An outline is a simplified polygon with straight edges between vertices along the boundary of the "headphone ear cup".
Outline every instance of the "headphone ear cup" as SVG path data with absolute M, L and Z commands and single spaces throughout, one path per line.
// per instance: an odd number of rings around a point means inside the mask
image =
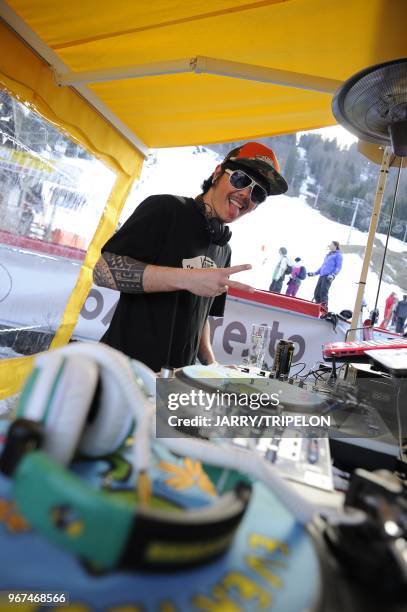
M 214 218 L 206 219 L 211 242 L 219 246 L 225 246 L 231 237 L 232 233 L 228 227 L 224 225 L 222 221 L 215 217 Z
M 223 226 L 219 237 L 216 243 L 219 246 L 225 246 L 229 241 L 232 235 L 231 231 L 227 226 Z
M 94 418 L 86 424 L 84 432 L 80 441 L 79 449 L 82 454 L 92 457 L 100 456 L 116 451 L 124 442 L 134 427 L 134 416 L 127 403 L 120 386 L 113 374 L 102 367 L 100 373 L 101 392 L 98 405 L 95 412 Z
M 24 387 L 17 412 L 17 417 L 22 417 L 42 423 L 44 430 L 44 448 L 55 460 L 64 465 L 69 464 L 76 451 L 96 388 L 98 379 L 98 368 L 94 362 L 87 358 L 81 356 L 74 359 L 50 352 L 38 358 L 36 362 L 36 367 Z

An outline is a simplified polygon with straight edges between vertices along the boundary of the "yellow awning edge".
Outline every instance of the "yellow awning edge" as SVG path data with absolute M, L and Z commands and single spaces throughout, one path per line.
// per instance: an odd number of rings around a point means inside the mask
M 81 308 L 92 284 L 92 269 L 99 256 L 101 247 L 112 233 L 117 223 L 120 213 L 132 184 L 141 172 L 144 156 L 130 143 L 105 119 L 72 89 L 57 87 L 51 68 L 26 45 L 5 23 L 0 20 L 0 86 L 29 106 L 80 144 L 116 173 L 116 180 L 104 211 L 89 247 L 75 287 L 71 294 L 52 344 L 51 348 L 61 346 L 69 340 L 76 323 Z M 17 393 L 31 369 L 34 360 L 33 356 L 0 360 L 0 399 Z
M 85 260 L 83 264 L 75 287 L 70 296 L 66 307 L 62 317 L 61 323 L 52 341 L 51 348 L 56 348 L 62 346 L 67 343 L 76 324 L 79 313 L 85 301 L 92 283 L 92 272 L 95 264 L 100 255 L 101 248 L 111 234 L 113 229 L 117 224 L 120 212 L 125 201 L 133 181 L 121 174 L 116 181 L 104 213 L 101 218 L 99 224 L 92 241 L 89 246 Z
M 10 396 L 18 392 L 22 384 L 31 371 L 33 364 L 34 358 L 30 356 L 26 357 L 0 360 L 0 400 Z
M 49 121 L 55 124 L 116 172 L 122 171 L 133 178 L 139 174 L 141 154 L 105 119 L 71 88 L 61 88 L 57 86 L 53 73 L 49 66 L 30 49 L 5 23 L 0 20 L 0 83 L 23 102 L 32 106 Z

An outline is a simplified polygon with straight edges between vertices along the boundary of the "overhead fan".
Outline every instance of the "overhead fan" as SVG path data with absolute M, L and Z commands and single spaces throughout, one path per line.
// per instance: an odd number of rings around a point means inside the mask
M 364 69 L 345 81 L 333 98 L 332 111 L 338 122 L 361 140 L 385 146 L 374 206 L 360 279 L 358 292 L 351 324 L 351 329 L 356 330 L 374 241 L 387 173 L 390 165 L 394 165 L 394 156 L 398 156 L 399 168 L 382 263 L 374 310 L 376 313 L 388 244 L 392 223 L 403 158 L 407 156 L 407 58 L 401 58 Z M 394 155 L 390 156 L 389 147 L 390 144 Z M 354 338 L 354 330 L 349 337 Z
M 346 81 L 337 92 L 332 103 L 333 113 L 338 122 L 351 132 L 363 140 L 370 142 L 387 145 L 391 144 L 395 154 L 402 157 L 407 156 L 407 58 L 403 58 L 370 67 L 359 72 Z

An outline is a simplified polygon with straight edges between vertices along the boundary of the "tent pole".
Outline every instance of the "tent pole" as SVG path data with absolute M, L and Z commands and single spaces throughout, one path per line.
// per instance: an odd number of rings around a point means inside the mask
M 365 289 L 367 276 L 372 255 L 374 240 L 378 223 L 382 200 L 392 155 L 390 147 L 386 147 L 384 150 L 374 202 L 373 210 L 369 230 L 362 268 L 359 283 L 356 300 L 353 312 L 351 327 L 348 337 L 350 341 L 355 340 L 356 336 L 356 328 L 358 327 L 359 317 L 361 310 L 362 301 Z
M 389 224 L 384 250 L 379 278 L 378 288 L 377 291 L 374 309 L 376 311 L 380 292 L 383 274 L 386 258 L 388 248 L 389 238 L 390 238 L 393 221 L 395 207 L 400 180 L 400 176 L 402 167 L 402 159 L 403 158 L 399 157 L 400 163 L 397 176 L 396 184 L 394 192 Z

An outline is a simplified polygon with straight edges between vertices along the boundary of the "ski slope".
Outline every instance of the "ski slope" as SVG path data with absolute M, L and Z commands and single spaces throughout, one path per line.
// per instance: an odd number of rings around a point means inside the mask
M 233 235 L 231 241 L 233 255 L 232 264 L 251 263 L 254 269 L 235 276 L 239 280 L 260 289 L 268 289 L 273 271 L 278 259 L 278 249 L 282 246 L 286 247 L 291 258 L 300 257 L 308 271 L 314 271 L 320 266 L 327 251 L 327 245 L 334 239 L 345 245 L 350 231 L 349 227 L 326 218 L 300 198 L 282 195 L 270 197 L 254 212 L 230 225 Z M 141 179 L 134 188 L 124 209 L 121 222 L 125 220 L 143 199 L 151 194 L 168 193 L 195 197 L 200 191 L 200 185 L 212 172 L 221 159 L 214 152 L 201 147 L 182 147 L 184 148 L 155 150 L 145 164 Z M 329 308 L 338 313 L 343 309 L 353 310 L 362 263 L 362 258 L 355 254 L 345 254 L 342 270 L 331 286 Z M 374 306 L 378 284 L 378 275 L 370 269 L 365 294 L 369 310 Z M 392 290 L 401 296 L 400 287 L 383 281 L 378 304 L 381 316 L 384 310 L 384 301 Z M 317 277 L 304 279 L 297 297 L 312 299 Z M 353 228 L 351 235 L 350 245 L 366 245 L 367 234 Z M 392 237 L 388 247 L 397 252 L 407 251 L 407 244 Z M 385 236 L 377 235 L 384 245 Z

